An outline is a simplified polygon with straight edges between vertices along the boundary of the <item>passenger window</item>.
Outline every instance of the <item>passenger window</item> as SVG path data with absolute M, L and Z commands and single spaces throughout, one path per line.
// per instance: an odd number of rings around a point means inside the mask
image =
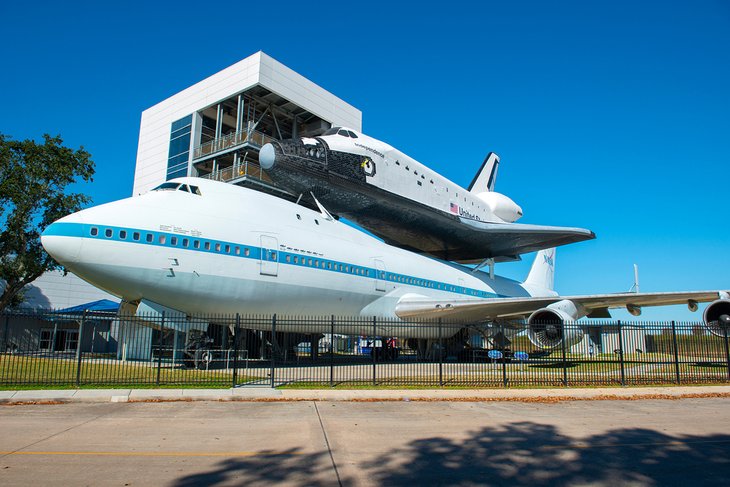
M 149 243 L 153 242 L 153 238 L 154 238 L 152 234 L 148 233 L 147 235 L 146 233 L 146 241 Z
M 277 260 L 277 252 L 275 251 L 270 251 L 270 256 L 271 260 Z
M 216 243 L 215 246 L 215 250 L 216 252 L 220 252 L 221 248 L 221 244 L 220 243 Z
M 230 245 L 225 245 L 225 253 L 230 253 Z
M 294 263 L 296 264 L 300 263 L 299 262 L 298 256 L 294 256 Z
M 119 235 L 120 239 L 125 240 L 127 236 L 127 232 L 124 230 L 120 230 Z
M 245 248 L 244 253 L 245 256 L 249 256 L 250 254 L 250 250 L 249 248 Z
M 98 228 L 96 227 L 92 227 L 90 231 L 91 236 L 97 236 L 98 234 Z
M 298 220 L 301 220 L 301 216 L 302 215 L 298 214 L 296 215 Z
M 111 229 L 106 229 L 105 231 L 105 235 L 107 238 L 111 238 L 113 233 Z
M 172 246 L 176 246 L 177 244 L 177 237 L 173 237 L 175 236 L 171 237 L 170 242 Z
M 186 248 L 188 247 L 188 244 L 189 242 L 187 238 L 184 238 L 182 241 L 182 246 Z
M 165 244 L 166 242 L 166 236 L 164 235 L 160 235 L 159 238 L 159 243 L 161 244 Z
M 197 249 L 200 247 L 200 241 L 196 240 L 194 240 L 193 242 L 193 246 L 196 250 Z
M 290 263 L 291 261 L 291 257 L 290 255 L 286 255 L 285 259 L 287 263 Z
M 316 225 L 319 225 L 319 223 L 317 219 L 314 220 Z
M 240 255 L 240 247 L 236 246 L 234 249 L 235 255 Z
M 309 258 L 311 259 L 308 259 L 308 265 L 311 266 L 313 265 L 313 259 Z
M 205 243 L 204 241 L 204 249 L 206 250 L 210 250 L 210 242 L 206 241 Z
M 133 235 L 133 240 L 137 241 L 140 240 L 140 233 L 138 232 L 134 232 Z

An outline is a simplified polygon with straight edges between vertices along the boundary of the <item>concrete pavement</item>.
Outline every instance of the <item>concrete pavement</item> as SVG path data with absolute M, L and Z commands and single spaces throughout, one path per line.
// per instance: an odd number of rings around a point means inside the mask
M 730 484 L 730 398 L 698 398 L 671 400 L 572 401 L 557 403 L 418 401 L 354 402 L 350 401 L 194 402 L 83 403 L 0 406 L 0 486 L 85 485 L 113 486 L 332 485 L 374 486 L 385 485 L 486 485 L 524 487 L 539 485 L 644 486 L 714 486 Z

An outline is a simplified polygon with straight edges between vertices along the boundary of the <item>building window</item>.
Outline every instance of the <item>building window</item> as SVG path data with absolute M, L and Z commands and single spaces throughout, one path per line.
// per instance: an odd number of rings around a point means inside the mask
M 192 114 L 172 123 L 171 128 L 170 142 L 168 154 L 167 175 L 167 180 L 179 177 L 187 176 L 191 138 L 192 118 Z

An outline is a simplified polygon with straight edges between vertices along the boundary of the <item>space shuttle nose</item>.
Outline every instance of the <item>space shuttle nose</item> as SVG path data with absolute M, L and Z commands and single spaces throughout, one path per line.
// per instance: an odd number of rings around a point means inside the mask
M 276 163 L 276 151 L 272 143 L 267 143 L 260 149 L 259 156 L 259 164 L 263 169 L 268 170 L 272 168 Z

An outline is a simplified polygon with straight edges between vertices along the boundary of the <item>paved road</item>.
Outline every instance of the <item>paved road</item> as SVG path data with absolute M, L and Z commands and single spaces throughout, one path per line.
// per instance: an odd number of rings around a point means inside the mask
M 551 404 L 507 402 L 269 402 L 80 403 L 55 405 L 0 406 L 0 485 L 65 485 L 164 486 L 235 485 L 506 485 L 519 487 L 541 485 L 714 485 L 730 485 L 730 398 L 623 401 L 582 401 Z

